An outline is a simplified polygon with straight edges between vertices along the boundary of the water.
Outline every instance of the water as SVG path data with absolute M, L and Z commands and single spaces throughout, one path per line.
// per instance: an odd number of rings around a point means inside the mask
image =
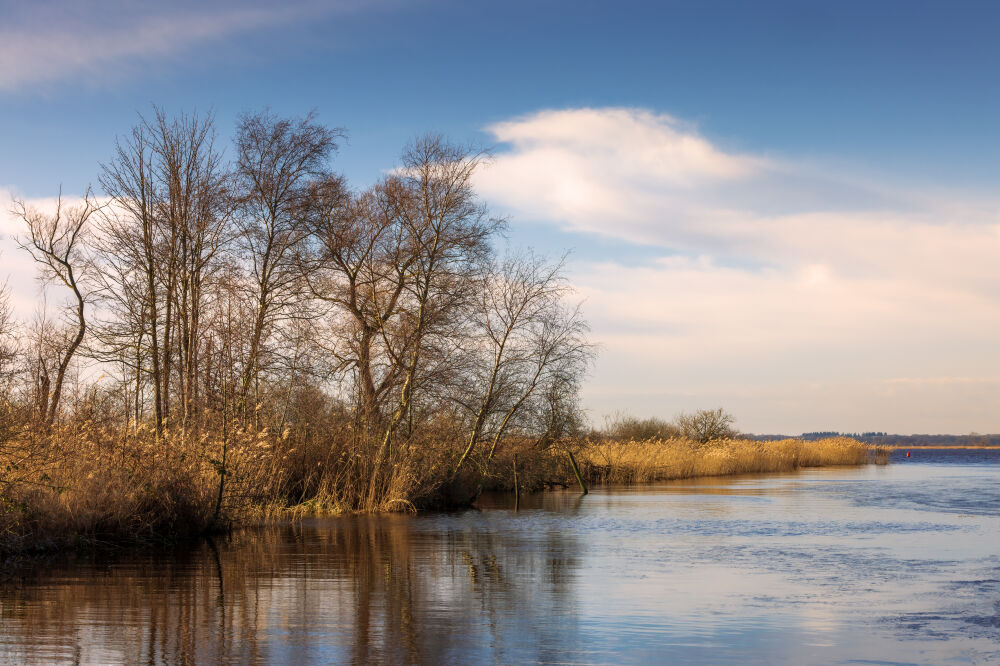
M 903 448 L 893 450 L 890 455 L 890 463 L 913 463 L 976 464 L 1000 464 L 1000 449 L 967 449 L 947 448 L 925 449 L 908 449 Z M 911 457 L 907 459 L 905 454 L 909 452 Z
M 448 514 L 310 520 L 293 525 L 243 532 L 174 551 L 56 560 L 23 572 L 23 578 L 0 588 L 0 662 L 149 663 L 669 663 L 1000 663 L 1000 467 L 990 455 L 944 458 L 914 451 L 910 460 L 886 467 L 816 470 L 787 475 L 698 480 L 632 488 L 596 488 L 585 498 L 570 490 L 523 497 L 519 513 L 512 512 L 509 497 L 484 497 L 480 510 Z

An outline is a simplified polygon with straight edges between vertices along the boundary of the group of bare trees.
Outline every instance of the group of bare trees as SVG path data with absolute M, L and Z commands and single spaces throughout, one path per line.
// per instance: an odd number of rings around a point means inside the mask
M 368 189 L 354 190 L 330 166 L 344 132 L 320 124 L 313 115 L 288 120 L 264 111 L 239 118 L 231 161 L 218 145 L 211 116 L 169 116 L 157 109 L 117 143 L 112 159 L 100 167 L 100 198 L 88 192 L 81 205 L 46 214 L 16 201 L 14 211 L 25 227 L 20 243 L 42 267 L 43 277 L 61 287 L 71 306 L 34 344 L 21 343 L 20 356 L 35 355 L 30 390 L 22 392 L 36 418 L 50 426 L 66 416 L 60 401 L 70 364 L 84 359 L 110 390 L 122 429 L 148 426 L 159 436 L 236 427 L 279 432 L 320 422 L 319 415 L 292 408 L 309 395 L 311 407 L 340 415 L 350 436 L 337 463 L 363 487 L 357 508 L 375 508 L 383 501 L 394 476 L 427 446 L 446 447 L 449 477 L 491 460 L 506 438 L 532 439 L 544 447 L 573 428 L 579 382 L 593 353 L 560 264 L 526 253 L 498 251 L 503 225 L 476 196 L 472 179 L 488 155 L 435 136 L 420 137 L 405 148 L 400 165 Z M 0 338 L 0 374 L 8 361 Z M 9 318 L 0 301 L 0 330 Z

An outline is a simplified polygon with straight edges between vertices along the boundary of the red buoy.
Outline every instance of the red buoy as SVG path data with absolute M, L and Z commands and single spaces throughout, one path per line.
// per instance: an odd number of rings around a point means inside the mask
M 906 453 L 906 457 L 908 458 L 910 457 L 910 453 L 908 450 Z

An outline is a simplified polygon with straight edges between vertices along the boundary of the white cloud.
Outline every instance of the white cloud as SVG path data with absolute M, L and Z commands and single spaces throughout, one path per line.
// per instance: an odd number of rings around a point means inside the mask
M 911 431 L 1000 431 L 999 398 L 981 387 L 996 384 L 1000 359 L 994 331 L 1000 330 L 1000 201 L 972 195 L 893 187 L 786 160 L 724 150 L 674 118 L 631 108 L 546 111 L 489 127 L 504 149 L 479 183 L 491 202 L 514 213 L 519 223 L 544 222 L 569 230 L 613 237 L 664 250 L 662 258 L 637 267 L 613 260 L 576 265 L 574 277 L 584 296 L 596 336 L 606 347 L 585 398 L 596 416 L 620 408 L 669 416 L 681 409 L 722 404 L 736 412 L 744 428 L 760 431 L 827 428 Z M 928 381 L 898 381 L 899 377 L 919 377 Z
M 489 128 L 498 140 L 514 149 L 501 155 L 495 165 L 485 173 L 480 183 L 486 195 L 506 203 L 524 215 L 541 216 L 575 230 L 610 234 L 641 242 L 658 242 L 666 223 L 656 215 L 668 209 L 673 216 L 690 216 L 693 194 L 707 187 L 744 182 L 759 170 L 767 168 L 767 160 L 725 153 L 669 116 L 624 109 L 587 109 L 570 111 L 544 111 L 528 117 L 497 124 Z

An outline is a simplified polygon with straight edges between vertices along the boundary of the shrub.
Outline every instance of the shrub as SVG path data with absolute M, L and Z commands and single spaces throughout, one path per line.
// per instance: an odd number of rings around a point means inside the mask
M 721 408 L 715 409 L 703 409 L 690 414 L 682 413 L 677 419 L 677 425 L 683 437 L 697 442 L 704 443 L 716 440 L 733 438 L 738 434 L 733 426 L 735 418 Z
M 642 419 L 622 413 L 617 414 L 608 418 L 603 434 L 604 438 L 619 440 L 646 441 L 657 439 L 669 439 L 681 435 L 680 428 L 675 424 L 668 421 L 656 418 L 648 418 Z

